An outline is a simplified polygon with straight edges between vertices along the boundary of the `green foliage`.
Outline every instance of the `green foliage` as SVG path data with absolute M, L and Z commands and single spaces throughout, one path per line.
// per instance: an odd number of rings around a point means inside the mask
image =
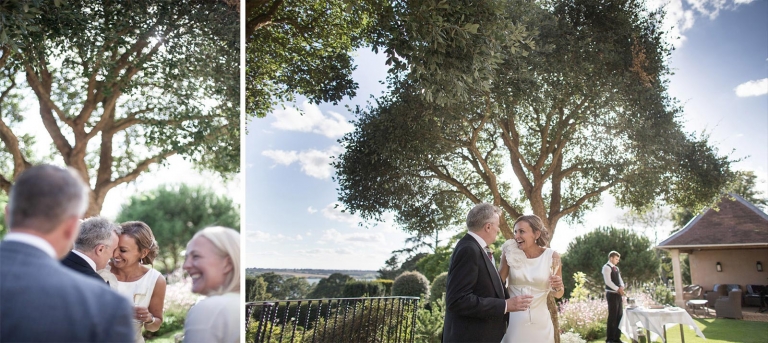
M 432 343 L 438 343 L 442 342 L 442 337 L 444 325 L 445 313 L 445 306 L 442 297 L 430 302 L 429 305 L 419 309 L 417 313 L 416 324 L 414 331 L 414 335 L 417 342 Z
M 249 293 L 246 293 L 247 301 L 272 300 L 305 299 L 309 294 L 311 286 L 305 278 L 292 276 L 288 277 L 271 272 L 251 277 L 246 278 L 246 289 L 249 289 Z
M 309 297 L 318 299 L 323 298 L 338 298 L 343 296 L 345 284 L 350 281 L 354 281 L 354 278 L 348 275 L 340 273 L 334 273 L 326 278 L 319 280 L 310 294 Z
M 246 302 L 261 301 L 273 299 L 272 293 L 267 292 L 268 284 L 264 280 L 264 279 L 258 276 L 254 277 L 250 276 L 246 278 L 246 291 L 247 289 L 246 298 Z
M 570 301 L 583 301 L 588 300 L 591 296 L 591 292 L 586 286 L 587 280 L 586 275 L 582 272 L 577 272 L 573 274 L 573 280 L 576 282 L 570 294 Z
M 447 283 L 447 272 L 443 272 L 435 277 L 432 282 L 430 288 L 430 293 L 429 300 L 430 304 L 434 303 L 439 300 L 443 298 L 446 291 Z
M 412 271 L 408 272 L 405 272 L 399 275 L 394 281 L 392 289 L 392 296 L 412 296 L 416 297 L 427 296 L 429 295 L 429 282 L 424 275 L 416 271 Z
M 648 283 L 642 286 L 644 287 L 646 293 L 650 295 L 651 297 L 657 304 L 664 305 L 675 306 L 675 298 L 671 291 L 666 286 L 662 284 L 652 283 Z
M 440 17 L 443 25 L 454 27 L 453 36 L 436 29 L 418 36 L 428 42 L 435 36 L 435 45 L 404 39 L 412 26 L 415 34 L 436 26 L 416 20 L 403 24 L 403 33 L 391 33 L 403 39 L 403 73 L 387 79 L 390 92 L 367 107 L 353 109 L 356 116 L 355 130 L 341 139 L 347 150 L 334 162 L 341 203 L 365 219 L 379 219 L 390 210 L 397 214 L 397 221 L 409 232 L 430 234 L 434 227 L 421 227 L 417 224 L 437 211 L 453 211 L 483 201 L 498 203 L 506 213 L 500 227 L 507 238 L 513 236 L 506 219 L 518 217 L 527 206 L 543 220 L 555 237 L 557 223 L 563 219 L 576 222 L 597 205 L 603 192 L 611 192 L 621 207 L 642 208 L 663 198 L 669 204 L 701 205 L 713 202 L 724 188 L 730 174 L 730 159 L 719 155 L 706 136 L 694 136 L 683 131 L 679 104 L 668 95 L 666 78 L 671 74 L 666 62 L 671 48 L 664 44 L 660 13 L 647 11 L 642 1 L 561 0 L 545 2 L 489 1 L 467 5 L 459 1 L 445 1 L 446 9 L 434 5 L 429 18 Z M 509 47 L 521 41 L 515 30 L 494 30 L 504 23 L 537 29 L 538 33 L 532 37 L 535 49 L 524 49 L 525 53 L 490 54 L 498 45 Z M 429 84 L 439 87 L 451 104 L 428 100 Z M 435 68 L 423 68 L 417 63 L 410 64 L 409 48 L 423 47 L 417 55 Z M 477 34 L 460 32 L 469 22 L 480 25 Z M 512 170 L 517 180 L 506 181 L 498 177 L 505 170 Z M 513 183 L 522 185 L 520 194 L 512 191 Z M 499 61 L 481 58 L 486 53 Z
M 608 253 L 613 250 L 618 251 L 621 255 L 619 266 L 624 283 L 635 282 L 642 283 L 656 279 L 659 266 L 659 261 L 652 249 L 650 241 L 647 237 L 639 235 L 631 231 L 612 227 L 598 227 L 598 228 L 582 236 L 577 237 L 568 245 L 567 252 L 562 255 L 562 263 L 563 275 L 572 275 L 578 272 L 583 272 L 592 285 L 586 285 L 596 289 L 604 289 L 602 268 L 608 260 Z M 564 278 L 565 289 L 573 289 L 574 285 L 570 279 Z
M 8 198 L 8 196 L 4 193 L 0 192 L 0 209 L 2 209 L 0 212 L 0 239 L 2 239 L 7 232 L 5 213 L 5 208 L 7 204 Z
M 394 280 L 382 279 L 377 279 L 377 280 L 372 281 L 380 284 L 385 288 L 384 295 L 388 296 L 391 295 L 392 285 L 393 287 Z
M 729 192 L 735 193 L 765 212 L 768 211 L 768 197 L 765 196 L 757 185 L 757 175 L 752 171 L 737 171 L 733 179 L 728 188 Z
M 248 116 L 265 117 L 276 104 L 293 101 L 296 94 L 301 94 L 316 103 L 332 101 L 336 103 L 345 96 L 354 97 L 357 84 L 352 79 L 352 72 L 355 68 L 351 53 L 364 43 L 363 34 L 372 23 L 366 1 L 354 6 L 343 0 L 310 0 L 258 1 L 250 0 L 245 2 L 247 10 L 246 31 L 246 112 Z
M 209 226 L 223 226 L 232 228 L 239 231 L 240 218 L 239 209 L 228 196 L 218 195 L 209 189 L 201 187 L 191 187 L 183 184 L 179 186 L 164 185 L 153 190 L 131 197 L 121 210 L 117 217 L 118 222 L 141 220 L 150 226 L 160 247 L 160 255 L 156 261 L 163 267 L 159 268 L 163 273 L 167 273 L 178 268 L 183 261 L 181 253 L 186 247 L 187 243 L 197 231 Z
M 328 318 L 329 324 L 332 319 L 337 325 L 325 325 L 321 323 L 315 326 L 314 332 L 307 332 L 304 338 L 308 341 L 314 337 L 313 342 L 323 343 L 352 342 L 401 342 L 403 337 L 410 337 L 413 327 L 410 319 L 417 310 L 416 306 L 402 304 L 398 302 L 393 305 L 377 302 L 363 303 L 359 302 L 333 315 L 335 318 Z M 394 338 L 399 334 L 402 339 L 398 341 Z M 404 320 L 391 320 L 398 317 Z
M 382 283 L 373 281 L 348 281 L 344 286 L 343 293 L 343 297 L 347 298 L 368 297 L 378 297 L 385 296 L 386 288 Z

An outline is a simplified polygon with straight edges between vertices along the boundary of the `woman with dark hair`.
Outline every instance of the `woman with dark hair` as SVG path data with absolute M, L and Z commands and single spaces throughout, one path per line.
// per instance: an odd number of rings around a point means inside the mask
M 499 272 L 502 280 L 506 280 L 510 296 L 532 295 L 533 299 L 528 311 L 511 312 L 507 332 L 502 341 L 503 343 L 526 342 L 538 342 L 542 343 L 559 342 L 559 334 L 557 328 L 557 313 L 553 299 L 563 297 L 562 272 L 560 268 L 560 256 L 552 249 L 547 247 L 549 240 L 548 230 L 541 219 L 535 215 L 525 215 L 518 218 L 514 224 L 514 239 L 506 241 L 503 245 Z
M 118 247 L 114 252 L 112 260 L 107 267 L 99 273 L 109 284 L 111 288 L 131 301 L 134 305 L 134 325 L 136 332 L 135 342 L 144 342 L 142 334 L 142 328 L 153 332 L 158 330 L 162 323 L 163 308 L 166 289 L 166 280 L 160 273 L 151 266 L 159 251 L 158 245 L 149 226 L 141 221 L 129 221 L 121 224 L 122 233 L 119 237 Z

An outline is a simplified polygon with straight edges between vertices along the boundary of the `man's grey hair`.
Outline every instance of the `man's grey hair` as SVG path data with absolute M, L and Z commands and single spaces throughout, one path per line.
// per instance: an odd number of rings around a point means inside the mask
M 109 246 L 111 242 L 113 232 L 119 236 L 122 232 L 121 227 L 117 224 L 110 221 L 105 218 L 97 216 L 86 219 L 80 225 L 80 232 L 75 242 L 74 246 L 76 250 L 84 252 L 92 250 L 100 244 L 103 244 Z
M 50 165 L 38 165 L 27 169 L 19 175 L 11 189 L 8 204 L 8 224 L 10 229 L 21 228 L 35 230 L 43 234 L 50 233 L 66 219 L 73 216 L 82 217 L 88 206 L 89 188 L 73 168 L 62 168 Z
M 494 213 L 495 214 L 501 215 L 501 210 L 497 207 L 491 204 L 487 203 L 481 203 L 474 206 L 469 212 L 467 216 L 466 223 L 468 230 L 474 232 L 479 231 L 487 223 L 492 221 Z

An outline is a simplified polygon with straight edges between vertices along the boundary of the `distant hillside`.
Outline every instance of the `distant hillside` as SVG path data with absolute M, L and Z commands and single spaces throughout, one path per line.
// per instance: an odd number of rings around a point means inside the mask
M 290 269 L 268 268 L 246 268 L 246 276 L 254 276 L 260 274 L 271 272 L 282 275 L 312 278 L 325 278 L 334 273 L 340 273 L 349 275 L 358 280 L 373 279 L 377 279 L 378 272 L 370 270 L 337 270 L 315 269 Z

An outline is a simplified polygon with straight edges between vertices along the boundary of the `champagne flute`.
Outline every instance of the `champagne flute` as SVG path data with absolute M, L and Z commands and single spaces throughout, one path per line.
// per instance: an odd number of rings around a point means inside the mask
M 146 295 L 146 293 L 135 293 L 133 296 L 133 301 L 134 307 L 139 306 L 139 305 Z M 135 322 L 144 324 L 143 323 L 143 321 L 136 319 L 134 319 Z
M 550 279 L 555 276 L 557 276 L 558 271 L 561 267 L 561 260 L 558 258 L 552 260 L 552 264 L 550 267 Z M 550 287 L 549 291 L 555 293 L 559 291 L 553 287 L 552 286 L 551 279 L 550 282 Z
M 521 289 L 521 294 L 524 295 L 532 295 L 532 290 L 530 286 L 522 286 Z M 525 325 L 529 325 L 533 324 L 532 322 L 530 306 L 529 304 L 527 311 L 529 316 L 529 322 L 524 324 Z

